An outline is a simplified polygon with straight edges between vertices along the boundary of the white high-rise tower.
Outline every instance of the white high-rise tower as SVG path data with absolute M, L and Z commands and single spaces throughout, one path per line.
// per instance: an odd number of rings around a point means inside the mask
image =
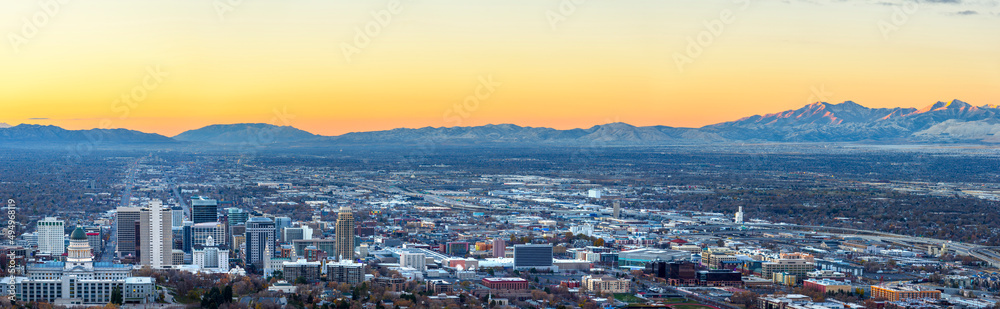
M 36 223 L 36 230 L 38 233 L 38 251 L 51 254 L 54 256 L 60 256 L 67 251 L 65 251 L 65 240 L 64 221 L 51 217 L 47 217 Z
M 163 206 L 161 200 L 151 200 L 147 208 L 140 209 L 140 249 L 140 264 L 156 269 L 160 269 L 172 264 L 172 228 L 171 230 L 172 222 L 171 208 Z
M 735 223 L 739 225 L 743 225 L 744 221 L 744 213 L 742 209 L 742 206 L 739 206 L 739 209 L 737 213 L 736 211 L 735 218 Z

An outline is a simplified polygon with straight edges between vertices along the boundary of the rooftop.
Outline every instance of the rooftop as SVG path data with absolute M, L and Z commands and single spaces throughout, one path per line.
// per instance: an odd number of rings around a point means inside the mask
M 125 283 L 128 284 L 152 284 L 153 282 L 153 278 L 149 277 L 129 277 L 125 279 Z
M 527 282 L 527 280 L 522 278 L 510 277 L 497 277 L 495 278 L 486 278 L 482 279 L 485 281 L 496 282 Z

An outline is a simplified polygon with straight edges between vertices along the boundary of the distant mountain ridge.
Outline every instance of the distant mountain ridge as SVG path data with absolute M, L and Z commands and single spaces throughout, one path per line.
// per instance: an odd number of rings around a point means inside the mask
M 584 129 L 574 129 L 562 130 L 540 127 L 523 127 L 511 124 L 489 125 L 473 127 L 428 127 L 416 129 L 396 129 L 384 131 L 362 132 L 350 133 L 329 138 L 333 142 L 347 144 L 382 143 L 412 143 L 416 141 L 470 144 L 499 144 L 520 143 L 535 144 L 539 143 L 550 144 L 578 144 L 582 143 L 599 144 L 686 144 L 722 141 L 723 139 L 712 133 L 704 134 L 691 129 L 660 126 L 638 127 L 623 123 L 612 123 Z
M 187 131 L 170 138 L 161 135 L 122 129 L 104 130 L 66 130 L 55 126 L 21 125 L 11 127 L 0 124 L 0 142 L 23 141 L 56 142 L 89 141 L 96 136 L 110 143 L 199 143 L 219 145 L 297 145 L 320 146 L 351 145 L 403 145 L 425 143 L 465 145 L 638 145 L 690 145 L 733 142 L 810 142 L 945 143 L 965 142 L 978 143 L 1000 143 L 1000 107 L 993 105 L 974 106 L 958 99 L 947 102 L 937 102 L 921 108 L 869 108 L 851 101 L 840 103 L 817 102 L 794 110 L 753 116 L 697 128 L 683 128 L 664 126 L 649 126 L 639 127 L 624 123 L 612 123 L 583 128 L 562 130 L 543 127 L 524 127 L 512 124 L 503 124 L 468 127 L 445 127 L 401 128 L 379 131 L 355 132 L 334 136 L 321 136 L 289 126 L 278 126 L 260 123 L 218 124 Z
M 289 126 L 278 126 L 261 123 L 240 123 L 238 124 L 222 124 L 212 125 L 193 130 L 186 131 L 173 137 L 173 140 L 189 142 L 203 142 L 217 144 L 255 144 L 262 145 L 278 143 L 282 143 L 297 142 L 306 140 L 315 139 L 320 136 Z
M 101 129 L 79 130 L 68 130 L 51 125 L 18 124 L 20 125 L 0 128 L 0 142 L 45 143 L 86 142 L 97 145 L 103 143 L 113 144 L 160 143 L 176 143 L 176 141 L 167 137 L 158 134 L 148 133 L 124 129 Z
M 799 109 L 770 114 L 747 117 L 735 121 L 706 126 L 698 129 L 718 133 L 726 139 L 805 142 L 882 141 L 903 140 L 927 141 L 932 138 L 941 141 L 985 141 L 993 138 L 986 135 L 969 135 L 958 138 L 942 138 L 938 136 L 931 138 L 932 132 L 922 132 L 948 120 L 954 126 L 960 126 L 965 123 L 997 118 L 1000 114 L 1000 110 L 994 106 L 986 105 L 978 107 L 959 100 L 948 102 L 937 102 L 920 109 L 908 108 L 868 108 L 850 101 L 838 104 L 833 104 L 822 102 L 811 104 Z

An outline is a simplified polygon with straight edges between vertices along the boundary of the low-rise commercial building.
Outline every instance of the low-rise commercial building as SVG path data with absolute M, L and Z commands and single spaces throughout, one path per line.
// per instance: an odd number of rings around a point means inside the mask
M 590 275 L 588 276 L 584 276 L 581 281 L 583 286 L 590 291 L 613 293 L 628 293 L 630 290 L 630 281 L 626 279 L 621 279 L 609 276 L 594 276 Z
M 333 282 L 353 284 L 364 282 L 365 268 L 364 264 L 345 261 L 326 264 L 327 270 L 327 278 L 329 282 Z
M 691 252 L 663 249 L 641 248 L 639 249 L 624 251 L 618 253 L 618 263 L 620 267 L 640 270 L 644 268 L 647 263 L 659 260 L 668 262 L 679 261 L 691 261 Z
M 762 263 L 762 274 L 764 278 L 773 278 L 773 274 L 778 273 L 788 273 L 796 276 L 800 279 L 805 278 L 807 273 L 815 270 L 815 264 L 802 259 L 779 259 L 774 261 Z
M 299 259 L 294 262 L 283 262 L 282 270 L 284 278 L 291 280 L 297 280 L 302 277 L 307 282 L 319 281 L 321 271 L 321 266 L 320 262 L 309 262 L 304 259 Z
M 941 291 L 929 289 L 916 285 L 873 285 L 871 288 L 871 297 L 877 299 L 883 299 L 889 301 L 898 301 L 904 299 L 915 299 L 926 298 L 939 299 L 941 296 Z
M 803 281 L 803 288 L 810 288 L 818 290 L 823 293 L 838 293 L 836 292 L 852 293 L 853 289 L 851 285 L 841 281 L 836 281 L 828 279 L 808 279 Z
M 482 279 L 483 285 L 490 289 L 509 290 L 519 290 L 528 289 L 529 285 L 528 281 L 524 279 L 520 278 L 509 278 L 505 277 L 503 278 L 486 278 Z

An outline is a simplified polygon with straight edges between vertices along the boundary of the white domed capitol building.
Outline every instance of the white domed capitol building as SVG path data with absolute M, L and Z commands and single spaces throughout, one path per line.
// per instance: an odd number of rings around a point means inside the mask
M 29 264 L 24 276 L 5 277 L 0 282 L 0 295 L 9 295 L 8 289 L 14 286 L 16 299 L 20 301 L 43 301 L 59 305 L 102 305 L 110 302 L 113 287 L 121 287 L 124 302 L 140 302 L 152 301 L 155 289 L 153 279 L 149 277 L 131 277 L 132 266 L 105 262 L 94 262 L 86 233 L 81 227 L 77 227 L 71 234 L 65 262 L 48 262 L 40 264 Z

